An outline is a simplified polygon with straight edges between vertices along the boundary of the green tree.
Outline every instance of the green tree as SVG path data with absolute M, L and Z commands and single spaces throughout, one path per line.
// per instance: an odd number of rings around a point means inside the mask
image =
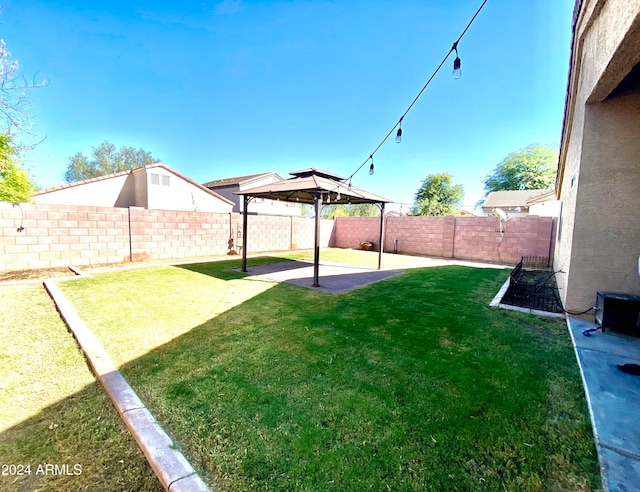
M 416 194 L 414 205 L 411 211 L 412 215 L 440 216 L 452 214 L 459 210 L 464 194 L 463 186 L 460 184 L 452 185 L 452 175 L 446 173 L 431 174 L 423 181 L 422 185 Z
M 138 168 L 152 163 L 159 162 L 150 153 L 142 149 L 135 149 L 131 147 L 121 147 L 118 151 L 113 143 L 104 141 L 97 147 L 92 147 L 92 158 L 90 159 L 79 152 L 70 157 L 68 165 L 64 175 L 65 182 L 73 182 L 114 173 Z
M 12 144 L 10 135 L 4 134 L 0 134 L 0 201 L 13 202 L 28 202 L 36 189 L 28 172 L 23 169 L 13 158 L 18 154 Z
M 321 214 L 323 218 L 327 218 L 351 216 L 380 216 L 380 209 L 375 203 L 365 203 L 365 204 L 343 205 L 327 205 L 323 207 Z
M 558 153 L 546 145 L 533 144 L 522 150 L 508 154 L 484 180 L 484 186 L 486 194 L 493 191 L 512 190 L 543 189 L 552 187 L 555 182 L 558 157 Z

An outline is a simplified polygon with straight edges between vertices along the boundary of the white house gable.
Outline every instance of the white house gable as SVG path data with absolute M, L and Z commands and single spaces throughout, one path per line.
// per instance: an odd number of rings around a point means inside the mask
M 157 209 L 204 212 L 231 213 L 232 204 L 203 187 L 192 182 L 164 167 L 147 168 L 146 178 L 148 194 L 148 208 Z
M 41 203 L 67 205 L 87 205 L 109 207 L 121 206 L 118 204 L 127 180 L 129 173 L 119 173 L 105 177 L 87 180 L 42 191 L 33 197 L 34 203 Z
M 233 203 L 185 176 L 160 163 L 132 170 L 71 183 L 39 192 L 32 199 L 37 203 L 44 203 L 68 205 L 115 207 L 129 207 L 133 206 L 151 209 L 227 213 L 232 211 Z

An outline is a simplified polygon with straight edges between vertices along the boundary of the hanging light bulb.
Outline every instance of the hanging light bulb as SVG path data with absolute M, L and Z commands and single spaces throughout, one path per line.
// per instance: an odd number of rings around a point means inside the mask
M 461 61 L 459 57 L 456 57 L 455 61 L 454 59 L 454 63 L 453 78 L 456 79 L 456 80 L 460 78 L 462 74 L 461 69 Z
M 336 197 L 336 201 L 340 201 L 341 197 L 341 196 L 339 189 Z
M 462 74 L 461 69 L 461 61 L 458 55 L 457 46 L 457 40 L 453 45 L 453 50 L 455 50 L 456 56 L 454 60 L 453 67 L 453 78 L 457 80 L 458 79 L 460 78 Z
M 401 143 L 402 137 L 402 126 L 401 128 L 402 122 L 402 118 L 401 118 L 399 123 L 399 127 L 396 136 L 396 140 L 395 138 L 396 143 Z
M 373 157 L 374 156 L 370 155 L 371 163 L 369 170 L 369 174 L 372 175 L 374 174 L 374 168 Z

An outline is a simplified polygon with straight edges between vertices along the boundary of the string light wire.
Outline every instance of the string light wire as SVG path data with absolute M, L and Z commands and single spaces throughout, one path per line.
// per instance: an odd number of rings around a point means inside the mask
M 440 63 L 408 107 L 399 119 L 369 156 L 345 181 L 351 182 L 351 180 L 370 160 L 373 161 L 373 157 L 395 130 L 401 125 L 404 118 L 412 108 L 418 100 L 434 78 L 451 54 L 452 52 L 457 51 L 457 46 L 484 7 L 488 0 L 484 0 L 464 29 Z

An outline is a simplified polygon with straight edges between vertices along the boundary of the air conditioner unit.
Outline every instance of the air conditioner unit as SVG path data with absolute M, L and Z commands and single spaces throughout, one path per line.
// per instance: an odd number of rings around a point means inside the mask
M 640 336 L 640 296 L 621 293 L 598 292 L 596 301 L 595 322 L 601 327 L 603 332 L 608 328 L 612 328 L 618 331 Z

